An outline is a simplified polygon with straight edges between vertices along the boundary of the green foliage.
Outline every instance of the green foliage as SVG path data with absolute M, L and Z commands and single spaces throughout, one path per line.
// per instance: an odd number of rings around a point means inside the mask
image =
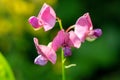
M 0 80 L 15 80 L 13 73 L 7 61 L 2 54 L 1 52 L 0 55 Z

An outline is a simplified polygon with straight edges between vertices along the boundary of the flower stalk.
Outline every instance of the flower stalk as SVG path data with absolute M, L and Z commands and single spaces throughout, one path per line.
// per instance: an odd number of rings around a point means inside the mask
M 62 80 L 65 80 L 65 63 L 64 65 L 66 58 L 65 60 L 64 53 L 64 52 L 62 48 L 61 49 L 61 61 L 62 67 L 61 65 L 62 71 Z M 59 24 L 60 29 L 63 30 L 63 26 L 62 25 L 61 19 L 57 17 L 57 20 Z
M 61 31 L 63 29 L 61 19 L 58 17 L 56 18 L 59 24 Z
M 64 65 L 66 58 L 65 60 L 63 49 L 61 49 L 61 56 L 62 68 L 62 80 L 65 80 L 65 63 Z

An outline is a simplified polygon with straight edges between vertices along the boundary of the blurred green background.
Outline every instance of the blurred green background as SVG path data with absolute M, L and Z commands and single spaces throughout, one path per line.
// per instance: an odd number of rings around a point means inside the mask
M 72 56 L 67 58 L 67 64 L 74 63 L 78 65 L 69 69 L 66 69 L 66 76 L 67 80 L 120 80 L 120 52 L 119 54 L 120 46 L 120 29 L 120 0 L 110 0 L 112 1 L 104 0 L 0 0 L 0 51 L 4 54 L 1 54 L 5 57 L 9 64 L 13 72 L 16 79 L 17 80 L 61 80 L 61 72 L 60 53 L 61 52 L 57 51 L 57 63 L 54 65 L 49 62 L 47 65 L 43 66 L 39 66 L 34 64 L 34 60 L 37 55 L 36 49 L 33 42 L 33 37 L 35 37 L 39 38 L 40 45 L 41 44 L 47 45 L 49 41 L 53 41 L 52 40 L 57 33 L 59 29 L 58 23 L 56 23 L 55 27 L 51 30 L 45 33 L 43 29 L 36 31 L 35 32 L 28 22 L 28 18 L 33 15 L 37 16 L 44 2 L 45 2 L 53 7 L 58 17 L 62 19 L 63 26 L 65 29 L 74 24 L 78 18 L 84 14 L 84 13 L 89 12 L 94 26 L 94 28 L 101 28 L 103 32 L 103 35 L 95 41 L 93 42 L 86 42 L 82 44 L 81 48 L 77 49 L 73 48 L 72 51 Z

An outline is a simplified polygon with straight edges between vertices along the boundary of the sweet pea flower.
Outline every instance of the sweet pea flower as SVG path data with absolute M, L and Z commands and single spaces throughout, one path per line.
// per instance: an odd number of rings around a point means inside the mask
M 38 55 L 39 56 L 35 58 L 34 62 L 35 64 L 42 65 L 42 66 L 46 64 L 48 61 L 48 59 L 51 63 L 55 64 L 56 62 L 56 55 L 55 51 L 50 47 L 52 46 L 39 45 L 38 40 L 37 38 L 34 38 L 34 42 L 37 50 Z
M 52 7 L 48 5 L 45 3 L 44 4 L 41 9 L 37 17 L 33 16 L 30 17 L 28 21 L 29 21 L 29 22 L 33 27 L 36 31 L 37 30 L 43 27 L 45 31 L 47 31 L 53 28 L 56 22 L 56 14 Z
M 92 22 L 90 18 L 89 13 L 87 13 L 85 14 L 79 18 L 76 22 L 74 26 L 75 26 L 75 32 L 76 34 L 83 43 L 86 38 L 87 38 L 88 40 L 92 39 L 90 40 L 95 39 L 96 39 L 96 38 L 101 36 L 102 34 L 102 30 L 101 29 L 97 29 L 93 30 L 93 27 Z M 88 38 L 89 38 L 90 39 L 88 39 Z
M 81 44 L 80 40 L 73 31 L 67 32 L 63 31 L 65 30 L 60 30 L 57 35 L 53 40 L 52 43 L 52 47 L 55 51 L 59 48 L 62 47 L 64 52 L 65 57 L 66 56 L 70 56 L 72 54 L 71 51 L 71 47 L 79 48 Z

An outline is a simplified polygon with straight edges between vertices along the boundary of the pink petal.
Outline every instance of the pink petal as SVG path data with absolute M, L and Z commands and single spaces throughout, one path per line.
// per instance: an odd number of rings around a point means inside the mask
M 37 50 L 37 52 L 40 56 L 42 54 L 43 56 L 44 54 L 43 55 L 39 46 L 38 39 L 36 38 L 34 38 L 34 43 Z
M 39 21 L 41 21 L 45 30 L 46 31 L 47 31 L 53 28 L 56 22 L 56 14 L 52 7 L 48 5 L 45 3 L 42 8 L 40 12 L 39 13 L 38 17 Z
M 88 27 L 89 31 L 90 30 L 93 28 L 92 21 L 91 21 L 89 13 L 85 13 L 84 15 L 79 18 L 76 22 L 76 25 L 79 25 L 84 27 Z
M 52 62 L 54 65 L 56 63 L 56 59 L 57 57 L 55 51 L 50 47 L 42 45 L 39 45 L 38 40 L 37 38 L 34 38 L 34 41 L 38 54 L 43 56 L 44 57 L 48 60 Z
M 52 48 L 56 51 L 59 47 L 61 47 L 65 40 L 66 32 L 65 34 L 64 30 L 60 30 L 62 31 L 59 31 L 57 35 L 53 40 L 52 44 Z
M 87 27 L 83 26 L 85 27 L 79 25 L 75 25 L 75 33 L 81 41 L 81 42 L 85 42 L 84 41 L 89 31 Z
M 47 64 L 48 61 L 44 56 L 40 55 L 36 57 L 34 61 L 35 64 L 42 65 L 42 66 L 46 64 Z
M 41 45 L 40 44 L 40 48 L 44 56 L 50 61 L 54 64 L 56 63 L 56 59 L 57 57 L 55 51 L 51 48 L 47 46 Z
M 75 25 L 75 32 L 76 34 L 83 43 L 85 39 L 90 30 L 92 30 L 93 26 L 92 28 L 92 23 L 90 18 L 89 13 L 87 13 L 85 14 L 77 20 L 76 24 Z
M 71 43 L 72 41 L 73 47 L 79 48 L 81 45 L 81 41 L 76 34 L 72 31 L 70 31 L 69 33 L 70 35 L 69 36 Z
M 35 16 L 31 16 L 33 17 L 30 17 L 28 21 L 29 21 L 29 22 L 35 29 L 39 29 L 42 25 L 38 22 L 38 20 Z

